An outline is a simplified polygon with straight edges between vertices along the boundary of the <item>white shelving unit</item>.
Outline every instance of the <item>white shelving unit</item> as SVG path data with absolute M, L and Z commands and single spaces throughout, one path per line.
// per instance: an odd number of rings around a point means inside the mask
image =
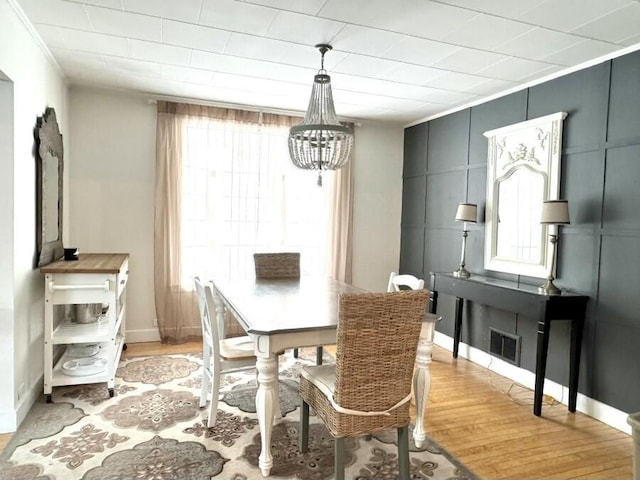
M 85 384 L 106 382 L 109 396 L 114 397 L 115 374 L 122 351 L 125 347 L 126 289 L 128 277 L 128 254 L 81 254 L 78 261 L 59 260 L 39 269 L 45 276 L 44 375 L 44 392 L 47 397 L 47 402 L 51 402 L 52 388 L 57 386 Z M 84 375 L 69 375 L 63 371 L 62 365 L 73 358 L 66 352 L 66 347 L 74 344 L 100 344 L 100 349 L 94 358 L 106 359 L 106 369 L 100 373 Z M 55 305 L 85 304 L 104 303 L 109 305 L 106 314 L 96 322 L 82 324 L 54 315 Z M 54 357 L 64 348 L 62 355 L 54 363 Z

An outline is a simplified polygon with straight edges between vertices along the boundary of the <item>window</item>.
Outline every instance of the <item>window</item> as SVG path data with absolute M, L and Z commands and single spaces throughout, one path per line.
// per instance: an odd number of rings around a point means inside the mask
M 194 274 L 210 279 L 215 275 L 244 276 L 253 275 L 253 253 L 260 251 L 299 251 L 301 255 L 301 269 L 304 274 L 326 275 L 329 189 L 317 187 L 314 173 L 298 169 L 290 163 L 287 144 L 288 126 L 280 126 L 237 123 L 207 118 L 190 117 L 186 125 L 182 172 L 181 279 L 183 287 L 191 289 Z

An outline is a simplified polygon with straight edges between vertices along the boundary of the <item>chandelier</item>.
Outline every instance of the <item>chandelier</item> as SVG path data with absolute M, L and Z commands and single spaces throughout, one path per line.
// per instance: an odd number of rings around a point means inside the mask
M 318 180 L 318 185 L 322 186 L 322 171 L 339 169 L 345 165 L 349 159 L 353 144 L 353 133 L 352 129 L 341 124 L 338 120 L 334 106 L 329 75 L 324 68 L 324 54 L 333 48 L 328 44 L 318 44 L 314 46 L 321 52 L 321 67 L 315 76 L 308 108 L 303 121 L 299 124 L 290 128 L 288 143 L 290 156 L 294 165 L 300 168 L 319 171 Z

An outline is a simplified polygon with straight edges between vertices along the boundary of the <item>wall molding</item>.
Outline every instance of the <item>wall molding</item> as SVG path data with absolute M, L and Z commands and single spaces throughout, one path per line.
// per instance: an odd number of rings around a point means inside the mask
M 535 373 L 508 363 L 466 343 L 460 342 L 459 347 L 459 356 L 512 380 L 517 383 L 533 391 L 535 387 Z M 578 392 L 576 410 L 604 423 L 625 433 L 631 434 L 632 430 L 627 421 L 628 413 L 621 411 Z M 567 406 L 569 395 L 568 388 L 545 377 L 544 388 L 544 394 Z M 435 344 L 449 351 L 453 351 L 453 338 L 436 331 L 434 340 Z M 544 402 L 543 404 L 543 417 L 544 415 Z
M 554 79 L 562 77 L 578 71 L 587 69 L 594 66 L 634 52 L 640 49 L 640 43 L 638 43 L 595 58 L 574 66 L 569 67 L 540 78 L 479 99 L 460 106 L 455 107 L 449 110 L 409 122 L 403 126 L 406 128 L 442 117 L 476 106 L 480 105 L 505 96 L 545 83 Z

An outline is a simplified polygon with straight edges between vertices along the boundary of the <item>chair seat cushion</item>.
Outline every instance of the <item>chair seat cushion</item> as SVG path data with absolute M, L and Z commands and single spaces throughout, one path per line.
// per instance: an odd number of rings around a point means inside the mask
M 335 365 L 327 364 L 328 365 L 310 366 L 304 366 L 301 371 L 301 375 L 315 386 L 329 399 L 333 398 L 335 386 Z
M 226 360 L 232 360 L 255 358 L 254 353 L 254 344 L 252 340 L 249 336 L 241 336 L 239 337 L 226 338 L 220 341 L 220 357 Z
M 356 410 L 345 408 L 337 404 L 334 399 L 335 385 L 335 365 L 322 365 L 320 366 L 311 366 L 303 367 L 301 371 L 301 376 L 306 380 L 313 384 L 322 394 L 326 396 L 331 405 L 336 411 L 344 414 L 362 416 L 390 415 L 390 412 L 410 401 L 411 393 L 394 405 L 383 411 L 368 411 Z

